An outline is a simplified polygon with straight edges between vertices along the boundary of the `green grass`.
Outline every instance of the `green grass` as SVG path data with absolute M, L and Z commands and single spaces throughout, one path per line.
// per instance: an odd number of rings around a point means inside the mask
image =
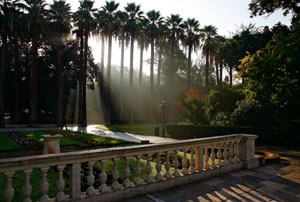
M 13 150 L 22 149 L 23 147 L 17 143 L 8 136 L 7 135 L 6 133 L 0 133 L 0 152 L 2 151 Z
M 43 131 L 24 131 L 20 133 L 22 133 L 26 135 L 28 137 L 32 139 L 36 140 L 41 143 L 43 144 L 44 142 L 44 140 L 42 136 L 43 135 L 47 134 L 47 132 Z M 74 140 L 64 137 L 62 137 L 60 141 L 60 145 L 62 146 L 75 145 L 84 146 L 88 146 L 88 145 L 79 141 Z
M 159 126 L 160 128 L 160 134 L 162 133 L 161 130 L 161 124 L 125 124 L 123 125 L 105 125 L 97 126 L 96 128 L 104 130 L 114 131 L 119 132 L 128 132 L 128 133 L 144 135 L 150 136 L 154 136 L 154 127 Z

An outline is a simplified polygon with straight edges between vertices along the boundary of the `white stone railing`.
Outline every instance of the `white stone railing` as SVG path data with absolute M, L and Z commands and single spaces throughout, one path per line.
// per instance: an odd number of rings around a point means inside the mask
M 14 189 L 12 185 L 14 174 L 18 171 L 22 171 L 25 176 L 25 182 L 22 191 L 25 202 L 31 201 L 32 187 L 30 183 L 30 177 L 33 169 L 40 169 L 42 176 L 40 188 L 41 196 L 40 201 L 113 201 L 117 201 L 143 194 L 169 188 L 175 186 L 196 181 L 226 173 L 243 168 L 247 169 L 252 168 L 257 166 L 257 162 L 254 157 L 255 143 L 256 135 L 232 135 L 186 140 L 174 143 L 144 145 L 118 148 L 101 149 L 45 155 L 6 159 L 0 160 L 0 173 L 4 174 L 6 178 L 6 188 L 3 194 L 4 199 L 9 202 L 14 198 Z M 49 182 L 47 182 L 47 173 L 50 167 L 55 169 L 58 179 L 56 185 L 57 194 L 55 198 L 51 199 L 47 195 L 49 187 Z M 87 165 L 88 175 L 87 179 L 88 187 L 84 192 L 81 189 L 81 166 L 84 162 Z M 95 162 L 100 162 L 102 170 L 99 174 L 101 184 L 97 189 L 93 186 L 95 182 L 94 169 Z M 65 184 L 65 179 L 62 172 L 69 166 L 70 172 L 70 186 L 68 195 L 64 194 Z M 106 164 L 109 159 L 113 162 L 112 179 L 111 183 L 107 183 L 107 171 Z M 141 161 L 145 162 L 145 169 L 146 176 L 142 179 L 141 174 L 142 170 Z M 118 164 L 121 158 L 125 163 L 125 168 L 120 171 Z M 129 167 L 129 162 L 133 157 L 136 163 L 135 168 Z M 180 163 L 178 160 L 179 151 L 183 157 L 180 170 L 179 168 Z M 119 181 L 120 172 L 125 176 L 122 185 Z M 153 166 L 156 173 L 151 176 Z M 134 173 L 135 179 L 131 180 Z M 161 172 L 164 167 L 164 173 Z M 34 190 L 35 193 L 40 190 Z

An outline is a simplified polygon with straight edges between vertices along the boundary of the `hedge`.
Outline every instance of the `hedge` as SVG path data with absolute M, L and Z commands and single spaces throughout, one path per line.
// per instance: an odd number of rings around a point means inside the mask
M 266 144 L 282 146 L 300 146 L 300 129 L 292 128 L 285 128 L 251 127 L 229 126 L 210 126 L 202 125 L 198 126 L 192 125 L 188 125 L 168 124 L 166 128 L 167 135 L 173 138 L 178 139 L 187 139 L 207 137 L 224 135 L 235 134 L 255 134 L 259 136 L 259 137 L 256 141 L 261 144 Z

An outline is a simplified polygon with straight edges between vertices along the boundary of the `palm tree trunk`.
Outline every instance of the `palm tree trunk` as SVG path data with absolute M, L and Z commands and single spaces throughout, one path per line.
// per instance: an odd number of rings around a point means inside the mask
M 162 56 L 162 44 L 159 49 L 159 55 L 158 62 L 157 77 L 157 89 L 160 89 L 160 84 L 161 70 Z
M 232 72 L 232 66 L 230 66 L 230 70 L 229 74 L 230 78 L 230 85 L 232 88 L 232 78 L 233 80 L 232 75 L 233 77 Z
M 154 38 L 151 38 L 151 56 L 150 71 L 150 93 L 153 94 L 154 82 Z
M 139 77 L 139 84 L 141 87 L 142 82 L 143 70 L 143 59 L 144 45 L 144 39 L 141 40 L 140 56 L 140 62 Z
M 130 56 L 130 86 L 132 90 L 133 86 L 133 60 L 134 54 L 133 56 L 134 52 L 134 41 L 135 39 L 134 34 L 131 34 L 131 41 Z
M 192 47 L 190 44 L 188 48 L 189 49 L 188 52 L 189 50 L 188 55 L 188 61 L 187 76 L 187 87 L 190 88 L 191 84 L 191 59 Z
M 121 62 L 120 79 L 120 86 L 123 86 L 124 80 L 124 54 L 125 44 L 125 40 L 124 31 L 122 32 L 121 51 Z M 124 115 L 124 92 L 122 91 L 120 91 L 120 119 L 124 120 L 123 119 Z
M 80 68 L 79 85 L 79 93 L 78 112 L 78 125 L 80 125 L 82 121 L 82 114 L 83 98 L 83 81 L 84 69 L 83 52 L 84 48 L 83 35 L 81 35 L 80 38 Z
M 206 61 L 205 76 L 205 91 L 207 95 L 208 93 L 208 84 L 209 82 L 208 81 L 209 77 L 208 79 L 209 75 L 209 54 L 207 49 L 206 51 Z
M 85 32 L 85 40 L 84 63 L 83 81 L 83 94 L 82 111 L 82 120 L 81 125 L 82 127 L 86 127 L 87 126 L 86 105 L 86 76 L 88 60 L 88 32 Z
M 220 62 L 220 71 L 219 75 L 220 73 L 219 82 L 221 86 L 222 84 L 223 80 L 222 82 L 223 74 L 223 64 L 224 63 Z
M 2 32 L 2 59 L 1 64 L 0 81 L 0 128 L 4 128 L 5 127 L 4 110 L 4 88 L 5 72 L 6 62 L 7 56 L 6 58 L 7 50 L 7 36 L 4 26 L 1 28 L 5 31 Z
M 175 45 L 175 41 L 176 40 L 172 39 L 171 52 L 171 59 L 169 72 L 170 80 L 170 89 L 174 88 L 173 87 L 173 82 L 174 78 L 172 77 L 174 77 L 173 72 L 174 74 L 174 59 L 175 55 L 174 57 Z
M 216 80 L 218 86 L 219 84 L 219 69 L 217 60 L 215 60 L 216 76 Z
M 104 73 L 104 60 L 105 52 L 104 54 L 105 46 L 105 38 L 103 34 L 101 37 L 101 60 L 100 67 L 102 75 L 103 77 Z
M 62 59 L 62 48 L 59 44 L 58 51 L 58 62 L 57 60 L 58 73 L 57 77 L 58 97 L 57 116 L 57 125 L 58 127 L 62 127 L 63 125 L 63 92 L 64 92 L 63 74 Z
M 37 41 L 38 35 L 37 30 L 35 27 L 33 31 L 32 51 L 32 67 L 30 71 L 29 91 L 29 121 L 28 126 L 30 127 L 34 127 L 36 123 L 37 111 L 37 67 L 37 60 L 38 54 Z
M 19 45 L 17 37 L 15 40 L 15 56 L 14 79 L 15 77 L 14 82 L 14 110 L 13 114 L 14 114 L 13 122 L 15 123 L 19 123 L 20 121 L 20 112 L 19 95 L 19 90 L 20 72 L 20 58 Z
M 107 69 L 107 85 L 108 89 L 110 88 L 111 72 L 111 61 L 112 45 L 112 34 L 109 35 L 108 48 L 108 54 Z

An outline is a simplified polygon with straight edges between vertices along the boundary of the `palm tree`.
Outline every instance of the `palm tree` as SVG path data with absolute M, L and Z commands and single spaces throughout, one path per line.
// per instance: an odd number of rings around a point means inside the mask
M 222 83 L 223 70 L 222 67 L 223 66 L 222 61 L 223 60 L 221 55 L 221 51 L 224 45 L 226 39 L 224 38 L 226 37 L 220 36 L 219 35 L 217 36 L 216 37 L 214 51 L 213 50 L 214 54 L 213 56 L 215 64 L 216 72 L 217 85 L 221 85 Z
M 179 15 L 175 15 L 171 14 L 171 16 L 167 17 L 166 24 L 168 28 L 169 32 L 168 33 L 168 40 L 171 47 L 171 52 L 170 61 L 171 59 L 169 70 L 169 87 L 172 88 L 173 88 L 174 70 L 174 66 L 175 48 L 178 46 L 179 40 L 183 32 L 183 28 L 182 19 Z
M 149 19 L 148 33 L 150 40 L 151 47 L 151 51 L 150 70 L 150 92 L 153 93 L 154 83 L 154 45 L 155 39 L 157 39 L 159 35 L 159 25 L 162 23 L 163 19 L 161 16 L 159 11 L 152 10 L 147 13 L 148 21 Z
M 168 32 L 168 29 L 166 25 L 165 26 L 165 22 L 160 22 L 158 30 L 159 28 L 158 38 L 156 42 L 157 45 L 156 45 L 159 56 L 158 59 L 157 77 L 157 88 L 160 89 L 160 85 L 162 65 L 162 55 L 164 48 L 166 45 L 166 40 Z
M 184 22 L 184 29 L 185 33 L 183 41 L 184 45 L 186 45 L 188 48 L 188 59 L 187 78 L 187 87 L 189 88 L 191 84 L 191 57 L 192 51 L 196 49 L 200 44 L 200 39 L 199 30 L 200 32 L 199 26 L 200 26 L 198 21 L 197 20 L 193 18 L 191 20 L 190 18 L 185 21 Z
M 107 82 L 108 90 L 110 87 L 111 67 L 111 63 L 112 43 L 112 38 L 115 31 L 117 18 L 117 11 L 119 4 L 114 1 L 106 1 L 105 4 L 106 5 L 102 7 L 102 10 L 104 14 L 103 22 L 104 22 L 103 28 L 108 36 L 108 52 L 107 71 Z
M 29 119 L 28 126 L 33 127 L 35 126 L 37 115 L 37 68 L 38 48 L 38 44 L 39 46 L 38 40 L 40 36 L 45 29 L 43 29 L 46 24 L 47 26 L 48 10 L 45 9 L 46 5 L 45 0 L 25 0 L 25 8 L 27 12 L 27 18 L 28 22 L 27 23 L 29 27 L 30 31 L 30 35 L 32 40 L 32 46 L 31 50 L 32 54 L 32 62 L 30 71 L 29 86 Z
M 5 74 L 5 70 L 7 67 L 7 61 L 8 35 L 12 28 L 11 26 L 19 20 L 15 18 L 18 14 L 18 7 L 22 6 L 22 4 L 17 0 L 12 1 L 6 0 L 0 2 L 0 16 L 1 28 L 2 49 L 1 53 L 2 53 L 1 57 L 0 76 L 0 128 L 1 128 L 5 127 L 4 110 L 4 88 Z
M 57 58 L 57 68 L 58 74 L 57 79 L 58 95 L 57 118 L 57 126 L 61 127 L 63 126 L 63 122 L 64 112 L 63 107 L 64 81 L 63 83 L 64 72 L 62 64 L 62 58 L 64 46 L 64 41 L 66 37 L 70 34 L 71 26 L 71 9 L 70 4 L 66 3 L 65 0 L 54 0 L 53 4 L 51 5 L 50 6 L 50 24 L 49 22 L 50 29 L 54 34 L 54 43 L 58 51 Z
M 80 77 L 79 96 L 79 111 L 78 109 L 80 116 L 77 116 L 81 118 L 79 121 L 80 125 L 83 127 L 87 126 L 86 109 L 86 73 L 87 69 L 88 57 L 87 59 L 89 49 L 88 46 L 88 40 L 90 32 L 94 30 L 95 28 L 95 23 L 94 14 L 96 10 L 93 7 L 94 2 L 90 0 L 83 0 L 79 2 L 80 4 L 79 10 L 83 28 L 84 44 L 83 62 L 82 67 L 80 70 Z
M 208 88 L 209 66 L 210 62 L 209 60 L 211 53 L 212 50 L 214 45 L 214 38 L 217 34 L 217 28 L 211 25 L 207 25 L 209 26 L 205 26 L 201 31 L 202 31 L 202 39 L 204 43 L 203 46 L 203 51 L 205 54 L 206 60 L 205 77 L 205 92 L 208 93 Z
M 136 5 L 135 3 L 128 3 L 126 7 L 125 8 L 126 13 L 127 11 L 128 17 L 127 28 L 130 35 L 130 43 L 131 41 L 130 48 L 130 87 L 133 88 L 133 65 L 134 47 L 134 43 L 136 36 L 138 32 L 138 25 L 140 21 L 142 18 L 143 13 L 140 8 L 140 5 Z

